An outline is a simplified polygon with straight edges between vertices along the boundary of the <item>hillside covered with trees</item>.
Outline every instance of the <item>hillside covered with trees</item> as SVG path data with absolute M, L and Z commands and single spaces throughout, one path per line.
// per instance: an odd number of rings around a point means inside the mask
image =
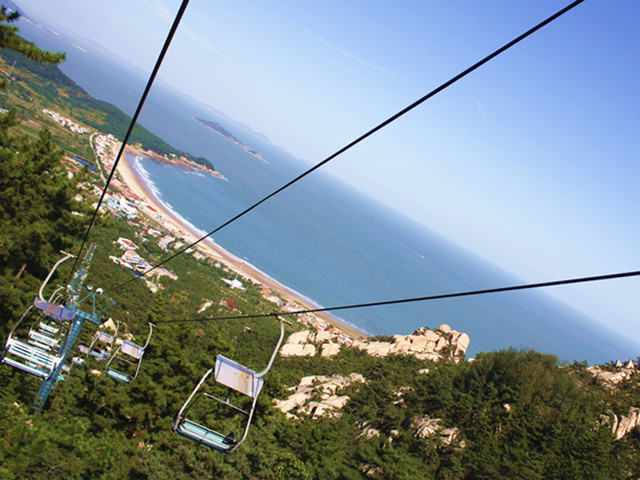
M 131 119 L 114 105 L 94 98 L 63 73 L 57 66 L 30 59 L 20 53 L 10 49 L 0 50 L 0 57 L 3 61 L 2 69 L 7 77 L 6 83 L 11 85 L 7 92 L 9 98 L 5 100 L 5 106 L 13 108 L 17 117 L 23 120 L 22 130 L 35 136 L 34 128 L 30 128 L 29 121 L 43 122 L 41 110 L 46 105 L 51 109 L 56 111 L 98 131 L 111 134 L 120 140 L 124 138 Z M 139 144 L 142 149 L 154 151 L 160 155 L 170 155 L 183 156 L 214 171 L 214 166 L 206 159 L 176 149 L 140 125 L 135 125 L 130 138 L 130 144 Z M 82 156 L 87 154 L 86 149 L 78 151 L 73 138 L 61 130 L 62 138 L 54 141 L 65 148 L 71 147 L 70 151 Z
M 0 365 L 0 479 L 179 479 L 210 478 L 349 479 L 372 478 L 399 479 L 627 479 L 640 478 L 639 431 L 635 427 L 616 440 L 611 430 L 640 407 L 640 383 L 637 369 L 605 365 L 601 370 L 622 379 L 616 383 L 604 381 L 582 363 L 561 366 L 555 357 L 531 351 L 510 350 L 482 353 L 472 363 L 447 357 L 437 363 L 408 355 L 372 356 L 359 349 L 342 346 L 337 356 L 278 357 L 266 378 L 247 441 L 231 454 L 222 454 L 172 433 L 172 421 L 199 380 L 221 353 L 259 372 L 267 363 L 280 333 L 275 319 L 214 320 L 231 314 L 228 300 L 233 301 L 234 314 L 272 313 L 275 305 L 263 297 L 258 284 L 248 284 L 246 291 L 231 289 L 224 281 L 232 274 L 223 266 L 189 254 L 180 255 L 168 265 L 178 278 L 160 277 L 157 292 L 110 258 L 123 254 L 117 242 L 120 237 L 136 240 L 139 255 L 156 263 L 168 255 L 156 236 L 147 233 L 152 224 L 143 216 L 132 221 L 110 213 L 100 213 L 89 238 L 97 247 L 84 284 L 99 287 L 118 303 L 106 312 L 121 323 L 121 334 L 131 334 L 138 343 L 146 337 L 148 321 L 158 326 L 142 361 L 140 375 L 129 385 L 103 375 L 104 363 L 89 355 L 83 366 L 77 365 L 57 384 L 43 410 L 31 407 L 41 380 L 6 365 Z M 0 331 L 3 341 L 31 302 L 61 250 L 77 253 L 97 197 L 92 188 L 100 179 L 85 169 L 71 176 L 64 160 L 66 142 L 90 155 L 86 138 L 64 131 L 57 137 L 17 105 L 0 116 Z M 28 104 L 34 91 L 77 121 L 101 131 L 121 132 L 129 120 L 111 106 L 91 99 L 54 67 L 41 68 L 13 51 L 30 52 L 11 36 L 10 19 L 3 11 L 0 40 L 1 55 L 15 66 L 6 88 Z M 327 415 L 298 411 L 289 416 L 276 407 L 305 377 L 362 375 L 335 394 L 349 398 L 340 408 Z M 203 422 L 227 432 L 238 420 L 215 404 L 200 402 L 192 411 Z M 63 263 L 47 286 L 46 296 L 70 280 L 73 261 Z M 89 346 L 97 327 L 86 324 L 77 343 Z M 63 58 L 31 52 L 33 60 L 57 63 Z M 305 328 L 294 321 L 286 334 Z M 154 141 L 148 148 L 169 148 Z M 144 143 L 145 133 L 140 129 L 138 140 Z M 208 301 L 212 305 L 203 313 L 199 312 Z

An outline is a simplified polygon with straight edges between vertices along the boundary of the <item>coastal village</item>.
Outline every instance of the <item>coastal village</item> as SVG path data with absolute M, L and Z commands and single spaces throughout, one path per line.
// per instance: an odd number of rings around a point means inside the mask
M 132 191 L 118 174 L 110 181 L 114 189 L 105 195 L 101 210 L 121 217 L 137 229 L 137 240 L 120 238 L 116 241 L 123 251 L 122 255 L 109 257 L 113 262 L 132 271 L 135 275 L 145 277 L 148 288 L 154 292 L 161 288 L 157 279 L 164 276 L 177 281 L 179 277 L 171 270 L 163 266 L 158 267 L 137 253 L 138 247 L 135 241 L 147 241 L 148 236 L 155 238 L 159 247 L 165 251 L 178 251 L 190 243 L 189 238 L 194 236 L 174 220 L 166 218 L 165 212 L 160 211 L 144 198 Z M 55 112 L 45 112 L 61 124 L 80 134 L 90 134 L 91 145 L 98 163 L 98 170 L 102 178 L 112 169 L 121 144 L 113 135 L 97 132 L 91 133 L 90 130 Z M 298 322 L 325 334 L 337 345 L 352 346 L 357 339 L 321 318 L 311 313 L 296 315 Z M 289 298 L 285 298 L 262 284 L 260 287 L 263 298 L 275 304 L 284 312 L 294 312 L 306 309 L 302 305 Z M 216 267 L 226 269 L 233 273 L 227 266 L 207 255 L 207 250 L 197 247 L 189 252 L 195 259 L 208 262 Z M 239 280 L 240 268 L 233 279 L 225 280 L 231 289 L 244 290 L 243 281 Z M 79 171 L 78 159 L 70 157 L 69 172 Z M 218 303 L 231 309 L 235 310 L 235 303 L 229 299 L 221 299 Z M 158 160 L 159 156 L 153 152 L 136 151 L 134 153 Z M 199 313 L 203 312 L 214 303 L 208 300 L 201 306 Z M 202 168 L 198 165 L 187 164 L 188 160 L 182 159 L 184 168 Z M 91 187 L 96 195 L 101 195 L 102 189 L 98 184 Z M 120 163 L 128 160 L 121 157 Z M 219 173 L 216 177 L 223 178 Z M 242 279 L 246 282 L 252 280 Z

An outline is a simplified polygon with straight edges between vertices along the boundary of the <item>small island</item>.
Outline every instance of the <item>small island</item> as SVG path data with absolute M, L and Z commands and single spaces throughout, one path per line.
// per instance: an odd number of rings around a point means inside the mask
M 221 125 L 219 123 L 194 117 L 197 121 L 236 144 L 240 146 L 244 150 L 251 155 L 255 157 L 268 164 L 269 162 L 264 159 L 259 153 L 245 145 L 232 134 Z

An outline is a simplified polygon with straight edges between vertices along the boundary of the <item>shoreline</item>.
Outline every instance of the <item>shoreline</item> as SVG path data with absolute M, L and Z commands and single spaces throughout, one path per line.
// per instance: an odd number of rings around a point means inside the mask
M 157 217 L 152 219 L 161 226 L 162 230 L 180 238 L 189 244 L 196 242 L 201 236 L 191 230 L 155 196 L 153 192 L 137 174 L 133 167 L 129 163 L 127 155 L 138 156 L 148 158 L 148 153 L 127 145 L 123 157 L 118 164 L 117 171 L 122 182 L 128 187 L 130 191 L 144 201 L 156 211 Z M 219 262 L 227 268 L 247 280 L 261 285 L 274 292 L 286 301 L 301 305 L 305 309 L 314 309 L 319 307 L 311 303 L 285 286 L 248 263 L 232 254 L 211 240 L 207 238 L 197 244 L 194 248 L 207 257 Z M 366 334 L 324 312 L 311 313 L 335 328 L 356 339 L 368 338 Z

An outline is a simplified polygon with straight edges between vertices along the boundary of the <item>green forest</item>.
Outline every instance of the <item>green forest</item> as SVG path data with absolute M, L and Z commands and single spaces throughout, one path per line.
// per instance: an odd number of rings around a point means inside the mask
M 92 97 L 61 71 L 58 67 L 33 60 L 11 49 L 0 50 L 0 57 L 3 62 L 3 69 L 8 77 L 7 84 L 11 86 L 7 90 L 8 99 L 5 100 L 5 107 L 12 107 L 22 122 L 22 128 L 29 131 L 30 120 L 39 123 L 46 122 L 48 127 L 56 129 L 56 124 L 44 116 L 41 111 L 45 106 L 98 131 L 111 134 L 122 142 L 130 123 L 130 118 L 119 109 L 111 104 Z M 129 144 L 139 144 L 143 149 L 153 151 L 161 155 L 172 155 L 183 156 L 214 171 L 214 166 L 206 159 L 176 149 L 140 125 L 135 125 L 129 140 Z M 78 150 L 75 139 L 69 137 L 68 132 L 60 131 L 62 138 L 53 141 L 69 151 L 82 156 L 87 154 L 86 149 Z M 35 130 L 31 128 L 31 133 L 35 136 Z
M 42 409 L 32 407 L 42 380 L 4 364 L 0 365 L 0 479 L 302 479 L 640 479 L 639 431 L 636 427 L 615 441 L 611 426 L 640 405 L 640 385 L 637 368 L 624 370 L 612 363 L 601 367 L 605 373 L 630 372 L 615 386 L 598 380 L 585 363 L 562 364 L 553 356 L 525 349 L 481 353 L 471 362 L 446 359 L 437 363 L 399 355 L 380 358 L 344 345 L 335 357 L 277 357 L 265 379 L 247 440 L 235 451 L 226 455 L 184 438 L 171 431 L 175 416 L 206 371 L 213 367 L 219 353 L 259 372 L 265 367 L 280 335 L 275 317 L 246 320 L 213 320 L 236 314 L 270 314 L 275 305 L 263 298 L 259 285 L 246 283 L 247 291 L 233 290 L 222 280 L 233 276 L 225 267 L 187 254 L 179 255 L 167 265 L 179 278 L 161 277 L 155 294 L 143 280 L 108 258 L 123 254 L 116 240 L 122 236 L 137 242 L 139 255 L 155 263 L 169 256 L 153 235 L 143 233 L 145 219 L 128 220 L 109 213 L 99 213 L 88 240 L 97 245 L 85 282 L 116 302 L 105 314 L 121 323 L 119 333 L 144 343 L 150 321 L 157 326 L 143 357 L 139 376 L 128 385 L 104 375 L 105 362 L 88 355 L 83 365 L 73 365 L 56 386 Z M 78 254 L 98 196 L 90 188 L 100 180 L 86 169 L 71 177 L 62 158 L 71 152 L 93 158 L 86 139 L 32 113 L 48 102 L 77 121 L 101 131 L 122 134 L 129 119 L 111 105 L 92 99 L 54 66 L 63 58 L 47 56 L 17 37 L 9 16 L 2 10 L 0 42 L 4 90 L 15 102 L 0 117 L 0 329 L 3 343 L 33 300 L 61 251 Z M 305 376 L 362 374 L 364 381 L 351 383 L 338 393 L 350 398 L 337 414 L 324 416 L 297 412 L 295 419 L 277 409 L 274 401 L 286 399 Z M 237 427 L 242 416 L 203 400 L 190 411 L 201 422 L 225 433 Z M 73 260 L 60 265 L 44 292 L 47 298 L 72 279 Z M 171 148 L 140 127 L 135 140 L 161 153 Z M 76 344 L 89 345 L 98 327 L 86 322 Z M 286 326 L 287 335 L 304 328 L 291 317 L 293 326 Z M 432 433 L 419 426 L 438 418 Z M 220 300 L 233 300 L 236 312 L 220 304 Z M 454 437 L 445 442 L 442 432 L 454 428 Z M 197 313 L 208 300 L 213 305 L 203 313 Z M 72 355 L 84 357 L 75 345 Z

